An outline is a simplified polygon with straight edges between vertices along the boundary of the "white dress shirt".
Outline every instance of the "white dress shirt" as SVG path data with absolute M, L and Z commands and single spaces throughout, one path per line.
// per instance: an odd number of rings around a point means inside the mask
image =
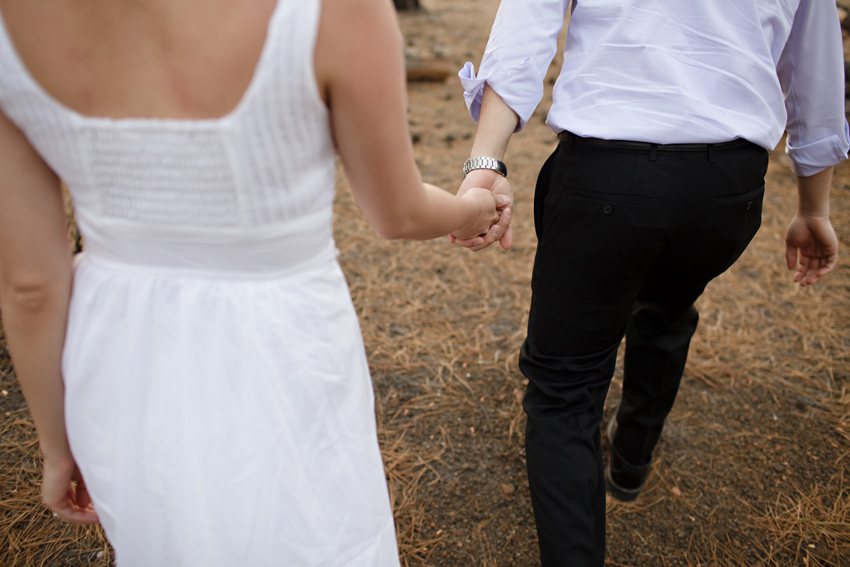
M 477 122 L 484 84 L 488 83 L 521 118 L 517 130 L 523 128 L 542 98 L 544 77 L 557 49 L 557 38 L 572 3 L 562 69 L 553 91 L 553 103 L 546 122 L 555 132 L 567 130 L 579 136 L 658 143 L 716 143 L 742 138 L 773 150 L 787 128 L 787 150 L 797 175 L 811 175 L 846 158 L 850 143 L 844 104 L 844 74 L 842 40 L 835 0 L 502 0 L 479 71 L 468 62 L 459 73 L 471 117 Z

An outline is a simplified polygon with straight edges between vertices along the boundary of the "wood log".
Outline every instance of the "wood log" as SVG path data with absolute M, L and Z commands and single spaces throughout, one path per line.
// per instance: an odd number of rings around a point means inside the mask
M 436 60 L 432 60 L 413 58 L 407 55 L 406 60 L 406 72 L 408 81 L 419 81 L 440 82 L 444 81 L 455 72 L 448 62 Z
M 395 7 L 398 11 L 414 11 L 420 8 L 419 0 L 393 0 Z

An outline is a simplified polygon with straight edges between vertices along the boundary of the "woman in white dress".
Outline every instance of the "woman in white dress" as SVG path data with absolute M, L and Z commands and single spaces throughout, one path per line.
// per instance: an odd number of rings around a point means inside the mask
M 447 234 L 490 241 L 503 237 L 509 221 L 507 198 L 480 189 L 459 198 L 420 181 L 407 128 L 403 53 L 392 5 L 384 0 L 66 0 L 56 2 L 0 1 L 0 302 L 9 349 L 38 433 L 44 460 L 43 498 L 56 515 L 69 522 L 100 522 L 114 547 L 119 567 L 397 566 L 399 557 L 375 429 L 372 392 L 357 319 L 334 252 L 331 228 L 335 162 L 339 155 L 364 216 L 386 238 L 428 239 Z M 59 179 L 70 188 L 86 250 L 71 263 Z

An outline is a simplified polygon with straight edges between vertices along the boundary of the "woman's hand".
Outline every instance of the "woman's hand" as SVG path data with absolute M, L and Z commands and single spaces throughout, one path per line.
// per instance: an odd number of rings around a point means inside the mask
M 466 240 L 475 238 L 482 235 L 486 235 L 490 232 L 501 230 L 498 224 L 500 217 L 500 212 L 510 205 L 510 197 L 502 194 L 496 194 L 485 188 L 474 187 L 469 189 L 462 195 L 462 199 L 476 202 L 479 212 L 471 222 L 452 233 L 458 239 Z
M 456 232 L 449 235 L 449 241 L 478 252 L 498 240 L 503 250 L 508 250 L 512 247 L 513 233 L 511 225 L 511 220 L 513 205 L 513 193 L 510 184 L 505 177 L 492 170 L 486 169 L 480 169 L 469 172 L 458 190 L 457 196 L 463 196 L 474 187 L 486 188 L 500 199 L 498 208 L 499 214 L 498 222 L 492 225 L 488 231 L 468 237 L 461 236 Z
M 43 470 L 42 497 L 46 505 L 60 518 L 66 522 L 88 524 L 97 523 L 98 519 L 81 473 L 72 457 L 62 458 L 51 458 L 45 457 Z

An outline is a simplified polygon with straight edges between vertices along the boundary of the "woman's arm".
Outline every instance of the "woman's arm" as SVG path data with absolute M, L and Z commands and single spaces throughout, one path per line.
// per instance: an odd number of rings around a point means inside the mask
M 21 132 L 0 112 L 0 302 L 7 341 L 17 376 L 37 430 L 44 459 L 43 494 L 46 504 L 67 521 L 92 522 L 97 520 L 71 454 L 65 429 L 64 410 L 64 390 L 60 368 L 71 285 L 72 270 L 65 215 L 59 180 L 35 152 Z
M 367 219 L 382 236 L 389 238 L 428 239 L 451 233 L 468 238 L 486 232 L 498 219 L 498 209 L 507 205 L 507 200 L 482 189 L 472 190 L 460 198 L 434 186 L 423 183 L 414 160 L 412 143 L 408 130 L 403 49 L 395 11 L 387 0 L 324 0 L 315 56 L 316 75 L 323 96 L 330 109 L 335 141 L 355 198 Z

